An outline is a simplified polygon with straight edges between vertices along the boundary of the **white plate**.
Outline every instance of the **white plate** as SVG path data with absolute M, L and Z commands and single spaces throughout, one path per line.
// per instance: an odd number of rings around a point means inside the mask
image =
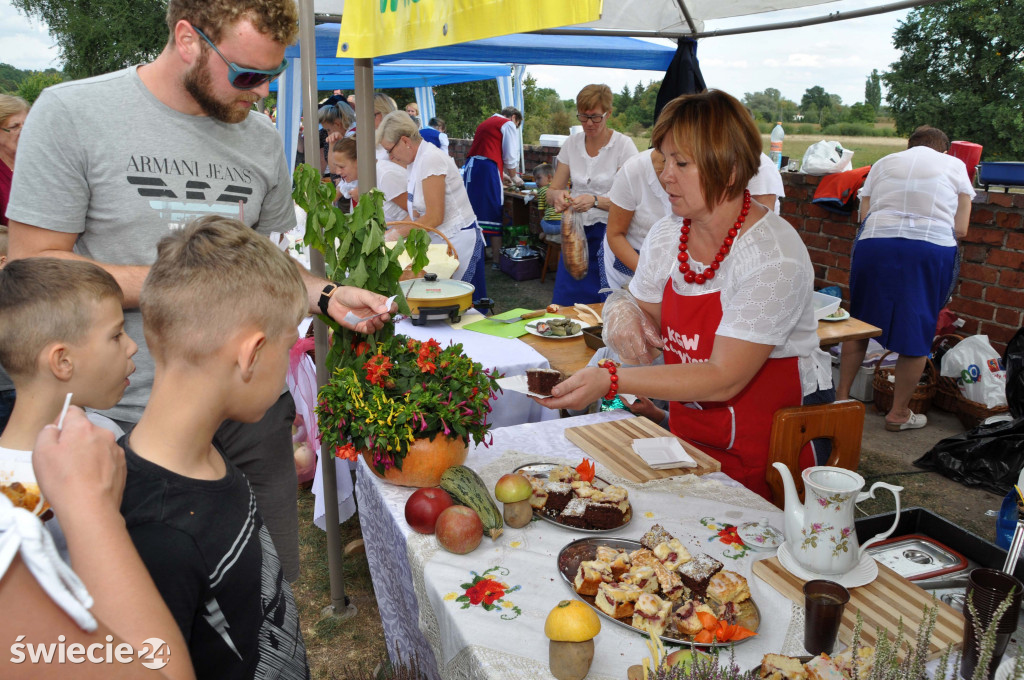
M 525 324 L 525 329 L 530 333 L 536 336 L 549 339 L 560 340 L 581 337 L 583 333 L 582 334 L 583 323 L 580 324 L 581 328 L 577 334 L 563 336 L 549 335 L 544 335 L 536 330 L 536 325 L 547 320 L 545 319 L 541 320 L 532 322 Z
M 838 316 L 826 316 L 820 320 L 828 322 L 833 322 L 844 321 L 850 318 L 850 314 L 847 310 L 840 308 L 836 310 L 836 313 L 842 313 Z
M 814 580 L 821 579 L 833 581 L 847 588 L 857 587 L 869 584 L 877 578 L 878 570 L 876 561 L 865 551 L 859 562 L 851 571 L 841 575 L 833 575 L 818 574 L 805 569 L 797 563 L 790 553 L 788 542 L 784 542 L 779 548 L 778 553 L 779 562 L 785 569 L 795 576 L 803 580 Z

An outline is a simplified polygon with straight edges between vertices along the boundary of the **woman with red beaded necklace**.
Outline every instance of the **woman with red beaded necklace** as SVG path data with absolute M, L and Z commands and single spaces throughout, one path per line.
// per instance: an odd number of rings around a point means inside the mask
M 553 397 L 541 403 L 552 408 L 577 408 L 602 396 L 610 398 L 619 392 L 669 400 L 671 430 L 721 461 L 722 471 L 769 499 L 765 476 L 772 419 L 776 409 L 828 399 L 831 388 L 830 360 L 819 348 L 812 302 L 813 270 L 806 248 L 791 225 L 751 198 L 745 187 L 758 168 L 762 140 L 746 109 L 731 95 L 714 90 L 701 94 L 683 96 L 667 104 L 655 126 L 651 143 L 667 157 L 662 177 L 674 213 L 656 224 L 646 238 L 629 294 L 605 306 L 605 342 L 628 363 L 650 363 L 652 348 L 663 348 L 666 365 L 619 369 L 613 365 L 584 369 L 554 388 Z M 801 467 L 815 464 L 809 445 L 801 455 Z

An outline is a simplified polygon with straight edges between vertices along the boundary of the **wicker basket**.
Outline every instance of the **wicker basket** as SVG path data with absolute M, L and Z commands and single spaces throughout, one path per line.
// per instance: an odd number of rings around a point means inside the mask
M 976 427 L 989 417 L 999 414 L 1008 412 L 1008 405 L 1002 405 L 990 408 L 984 404 L 968 399 L 958 392 L 957 406 L 956 415 L 964 427 L 969 430 Z
M 874 406 L 877 412 L 884 414 L 888 413 L 893 407 L 894 395 L 894 382 L 889 381 L 889 376 L 894 374 L 894 367 L 883 367 L 884 358 L 892 352 L 887 352 L 880 357 L 876 365 L 873 378 L 874 398 Z M 927 413 L 931 405 L 936 389 L 936 370 L 933 363 L 928 359 L 923 377 L 924 381 L 916 386 L 909 404 L 910 411 L 923 414 Z
M 933 405 L 942 410 L 952 413 L 958 413 L 958 400 L 960 396 L 956 378 L 936 375 L 936 391 L 933 398 Z M 963 340 L 963 336 L 952 334 L 937 335 L 931 348 L 933 357 L 939 351 L 946 352 Z

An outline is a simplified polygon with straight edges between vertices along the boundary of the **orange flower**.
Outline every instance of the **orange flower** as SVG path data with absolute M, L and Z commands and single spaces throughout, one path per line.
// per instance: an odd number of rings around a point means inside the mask
M 362 341 L 357 344 L 354 349 L 356 356 L 361 356 L 370 350 L 370 346 L 368 342 Z
M 718 535 L 723 544 L 731 544 L 744 545 L 744 544 L 740 536 L 739 538 L 737 527 L 732 525 L 728 525 L 719 531 Z
M 372 356 L 363 366 L 366 371 L 366 379 L 372 384 L 383 384 L 388 376 L 389 372 L 393 365 L 389 358 L 379 354 Z
M 596 469 L 595 463 L 584 458 L 583 460 L 575 469 L 579 474 L 582 481 L 592 481 L 595 475 Z
M 354 461 L 358 459 L 358 453 L 353 444 L 350 442 L 342 446 L 335 446 L 335 457 L 344 460 Z

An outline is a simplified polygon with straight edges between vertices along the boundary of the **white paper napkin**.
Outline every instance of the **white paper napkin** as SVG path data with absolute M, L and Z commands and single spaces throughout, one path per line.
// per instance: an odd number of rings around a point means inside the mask
M 675 437 L 633 439 L 632 449 L 653 469 L 680 468 L 690 468 L 697 467 L 695 460 L 688 454 Z
M 353 312 L 349 311 L 344 318 L 345 322 L 354 326 L 360 323 L 360 322 L 375 318 L 389 312 L 387 311 L 363 317 L 356 316 Z M 397 295 L 387 299 L 385 303 L 387 310 L 390 310 L 392 304 L 397 297 Z
M 518 392 L 543 399 L 549 398 L 552 395 L 543 395 L 534 393 L 530 391 L 529 392 L 527 378 L 525 375 L 518 375 L 514 376 L 508 376 L 497 380 L 497 384 L 504 390 Z

